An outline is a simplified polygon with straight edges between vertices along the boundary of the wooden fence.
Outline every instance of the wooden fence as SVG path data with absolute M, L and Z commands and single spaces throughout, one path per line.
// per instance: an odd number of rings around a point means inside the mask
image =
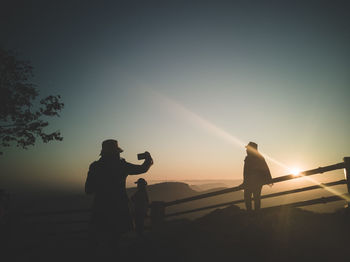
M 225 189 L 213 192 L 202 194 L 190 197 L 167 202 L 160 201 L 152 202 L 150 206 L 151 212 L 152 225 L 156 226 L 162 223 L 166 217 L 170 217 L 175 216 L 221 207 L 244 202 L 244 199 L 237 200 L 203 207 L 172 213 L 166 213 L 166 208 L 172 206 L 184 203 L 207 198 L 229 193 L 236 192 L 244 189 L 243 184 L 235 187 Z M 348 194 L 350 191 L 350 157 L 345 157 L 343 162 L 327 166 L 300 172 L 298 175 L 290 174 L 272 179 L 272 183 L 277 183 L 312 175 L 319 174 L 340 169 L 344 169 L 345 179 L 333 182 L 311 186 L 265 195 L 261 197 L 262 199 L 274 197 L 317 189 L 329 187 L 343 184 L 347 184 Z M 304 206 L 330 202 L 349 199 L 349 194 L 337 195 L 325 198 L 321 198 L 288 204 L 290 206 Z
M 239 191 L 244 189 L 243 185 L 238 186 L 221 190 L 176 200 L 167 202 L 159 201 L 154 201 L 150 204 L 151 214 L 151 227 L 161 225 L 167 217 L 172 217 L 200 211 L 222 207 L 234 204 L 243 203 L 245 199 L 241 199 L 192 209 L 179 211 L 180 212 L 167 213 L 165 208 L 180 204 L 230 193 Z M 347 185 L 348 194 L 350 191 L 350 157 L 345 157 L 343 162 L 335 164 L 301 172 L 297 175 L 293 175 L 291 174 L 274 178 L 271 182 L 276 183 L 313 175 L 341 169 L 344 169 L 345 175 L 345 179 L 337 181 L 300 188 L 270 194 L 262 195 L 262 199 L 270 198 L 285 195 L 313 190 L 322 188 L 326 188 L 339 185 Z M 64 210 L 52 212 L 22 213 L 24 214 L 13 214 L 14 216 L 28 217 L 53 216 L 57 215 L 84 214 L 89 214 L 91 209 L 72 209 L 70 210 Z M 283 206 L 293 206 L 297 207 L 317 204 L 349 199 L 349 194 L 343 195 L 336 195 L 328 197 L 325 197 L 298 202 L 285 205 Z M 76 220 L 69 220 L 56 222 L 57 225 L 70 224 L 76 224 L 87 223 L 88 219 L 80 219 Z

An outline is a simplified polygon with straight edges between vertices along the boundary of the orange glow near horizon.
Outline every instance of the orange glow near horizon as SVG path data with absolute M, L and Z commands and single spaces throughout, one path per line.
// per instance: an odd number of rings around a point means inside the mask
M 215 125 L 211 122 L 190 110 L 181 104 L 153 90 L 152 89 L 153 94 L 161 100 L 169 108 L 177 114 L 181 115 L 187 119 L 192 123 L 196 123 L 198 125 L 202 127 L 211 133 L 227 141 L 231 144 L 238 146 L 245 149 L 246 142 L 244 142 L 235 136 L 231 134 L 225 130 Z M 285 164 L 279 161 L 263 152 L 259 151 L 266 159 L 276 164 L 281 167 L 287 172 L 291 173 L 295 176 L 299 176 L 302 171 L 298 168 L 294 167 L 294 168 L 289 167 Z M 307 176 L 301 176 L 313 183 L 320 186 L 325 189 L 331 193 L 339 196 L 348 201 L 350 201 L 350 199 L 344 196 L 340 193 L 332 188 L 323 186 L 323 184 L 314 179 Z

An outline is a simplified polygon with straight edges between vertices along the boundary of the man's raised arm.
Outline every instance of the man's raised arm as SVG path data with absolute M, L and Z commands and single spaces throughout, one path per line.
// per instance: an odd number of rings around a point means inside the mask
M 146 152 L 146 157 L 144 163 L 140 165 L 130 164 L 132 163 L 125 162 L 127 173 L 130 175 L 136 175 L 144 173 L 148 171 L 149 169 L 153 164 L 153 160 L 149 152 Z

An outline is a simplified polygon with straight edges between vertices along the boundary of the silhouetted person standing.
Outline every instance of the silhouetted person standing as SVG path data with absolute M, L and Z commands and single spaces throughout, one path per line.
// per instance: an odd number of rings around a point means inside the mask
M 109 139 L 102 142 L 101 158 L 90 165 L 85 185 L 85 192 L 88 194 L 94 194 L 94 201 L 92 209 L 92 214 L 90 226 L 90 238 L 93 248 L 97 251 L 97 255 L 105 254 L 116 250 L 118 241 L 121 235 L 131 230 L 133 226 L 132 219 L 129 208 L 129 200 L 126 191 L 126 179 L 128 175 L 137 175 L 147 172 L 150 167 L 153 163 L 151 156 L 148 152 L 145 152 L 145 159 L 143 165 L 135 165 L 127 162 L 122 158 L 120 158 L 120 153 L 124 151 L 118 145 L 117 140 Z
M 244 185 L 244 198 L 247 211 L 252 211 L 252 194 L 254 197 L 254 202 L 255 210 L 259 210 L 261 205 L 261 194 L 262 186 L 267 183 L 271 182 L 272 178 L 269 168 L 264 158 L 258 151 L 258 145 L 253 142 L 249 142 L 246 148 L 247 155 L 245 159 L 243 177 L 244 175 L 243 187 Z
M 137 185 L 137 190 L 133 196 L 131 198 L 132 202 L 133 201 L 135 213 L 134 215 L 135 221 L 135 229 L 139 236 L 143 235 L 144 229 L 144 222 L 145 218 L 147 215 L 149 203 L 149 199 L 146 187 L 147 183 L 145 179 L 141 178 L 139 178 L 136 183 Z

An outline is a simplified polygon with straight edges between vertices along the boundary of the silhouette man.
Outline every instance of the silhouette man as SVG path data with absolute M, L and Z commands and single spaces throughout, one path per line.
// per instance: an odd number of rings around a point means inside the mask
M 115 256 L 116 247 L 119 239 L 122 234 L 132 230 L 133 226 L 132 219 L 129 208 L 129 201 L 125 186 L 127 175 L 137 175 L 147 172 L 150 167 L 153 163 L 150 153 L 145 151 L 145 159 L 143 165 L 136 165 L 126 162 L 119 154 L 124 151 L 118 145 L 118 140 L 109 139 L 102 142 L 101 158 L 90 165 L 85 185 L 85 193 L 94 195 L 94 200 L 92 210 L 92 214 L 89 231 L 91 248 L 97 256 Z
M 243 176 L 244 178 L 243 184 L 244 188 L 244 198 L 247 211 L 252 211 L 252 194 L 254 198 L 254 202 L 255 210 L 259 210 L 261 206 L 261 192 L 263 184 L 271 183 L 272 177 L 268 166 L 264 158 L 258 151 L 258 145 L 253 142 L 249 142 L 246 148 L 247 155 L 245 159 Z
M 143 235 L 144 229 L 144 221 L 147 214 L 149 203 L 149 199 L 146 187 L 147 183 L 145 179 L 141 178 L 139 178 L 135 184 L 137 184 L 137 190 L 133 196 L 131 198 L 134 204 L 135 216 L 135 229 L 138 235 Z

